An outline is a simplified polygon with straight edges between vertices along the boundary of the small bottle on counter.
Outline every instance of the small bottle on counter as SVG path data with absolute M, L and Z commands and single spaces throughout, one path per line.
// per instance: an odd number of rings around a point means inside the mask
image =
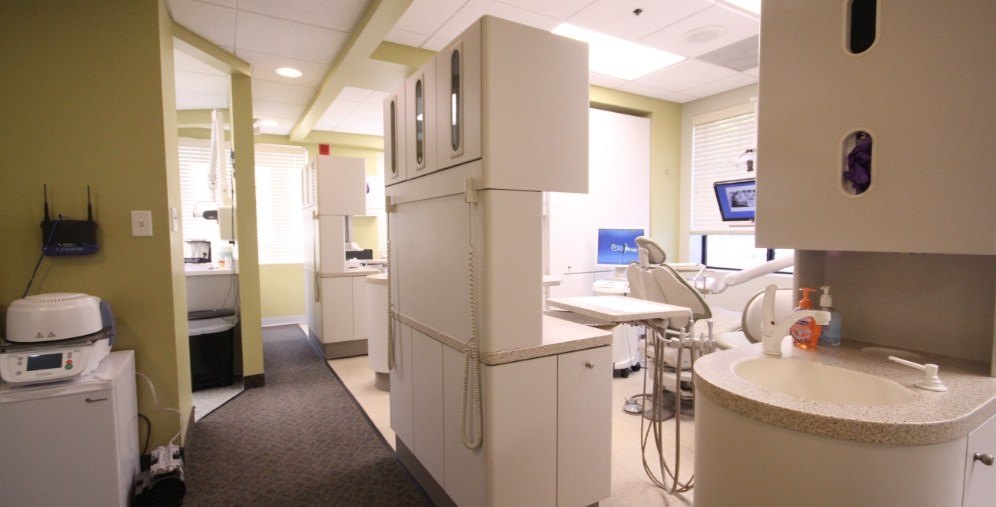
M 829 312 L 831 317 L 829 324 L 823 327 L 819 340 L 819 345 L 832 346 L 840 346 L 841 342 L 841 314 L 832 307 L 832 298 L 829 292 L 830 286 L 826 285 L 821 287 L 823 293 L 820 298 L 820 309 Z
M 805 349 L 814 349 L 818 344 L 821 335 L 822 327 L 811 317 L 805 317 L 796 321 L 791 327 L 789 332 L 793 339 L 793 344 L 797 347 Z M 810 297 L 810 293 L 815 291 L 815 289 L 807 288 L 800 288 L 803 296 L 795 310 L 810 310 L 813 306 Z

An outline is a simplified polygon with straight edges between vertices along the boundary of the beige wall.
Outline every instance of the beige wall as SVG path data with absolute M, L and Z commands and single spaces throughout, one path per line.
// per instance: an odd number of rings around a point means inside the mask
M 166 133 L 175 131 L 171 38 L 163 2 L 108 0 L 100 2 L 0 2 L 0 67 L 4 75 L 0 104 L 0 115 L 4 120 L 0 142 L 0 214 L 5 220 L 0 232 L 3 254 L 0 265 L 0 306 L 21 296 L 41 249 L 42 185 L 48 183 L 53 211 L 74 218 L 85 218 L 86 185 L 91 185 L 100 252 L 87 257 L 44 258 L 31 293 L 82 292 L 99 296 L 111 304 L 118 325 L 117 350 L 135 349 L 138 370 L 148 375 L 155 384 L 161 406 L 180 409 L 181 415 L 155 411 L 145 385 L 139 385 L 139 410 L 153 421 L 152 447 L 167 442 L 188 418 L 191 408 L 182 260 L 179 232 L 170 232 L 168 206 L 179 206 L 175 142 L 166 142 Z M 154 237 L 131 237 L 130 210 L 152 210 Z

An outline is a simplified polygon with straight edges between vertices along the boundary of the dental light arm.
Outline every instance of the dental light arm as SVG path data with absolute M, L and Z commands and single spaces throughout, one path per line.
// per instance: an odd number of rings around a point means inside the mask
M 784 257 L 769 261 L 741 271 L 727 274 L 718 272 L 715 278 L 711 278 L 705 286 L 705 291 L 709 293 L 717 293 L 722 292 L 731 286 L 746 282 L 767 274 L 773 273 L 791 266 L 794 264 L 794 257 Z

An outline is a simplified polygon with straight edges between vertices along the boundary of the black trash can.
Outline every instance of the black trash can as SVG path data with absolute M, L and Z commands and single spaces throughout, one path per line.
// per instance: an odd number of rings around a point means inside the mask
M 190 358 L 192 390 L 195 391 L 206 388 L 228 386 L 233 384 L 233 364 L 234 330 L 239 318 L 233 314 L 219 316 L 219 312 L 192 312 L 188 317 Z

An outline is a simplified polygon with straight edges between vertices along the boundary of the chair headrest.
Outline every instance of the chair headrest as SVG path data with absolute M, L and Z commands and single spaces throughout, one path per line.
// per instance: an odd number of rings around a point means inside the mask
M 647 260 L 647 264 L 656 265 L 663 264 L 666 260 L 666 254 L 663 248 L 653 240 L 651 238 L 643 236 L 639 236 L 635 239 L 638 249 L 646 250 Z

